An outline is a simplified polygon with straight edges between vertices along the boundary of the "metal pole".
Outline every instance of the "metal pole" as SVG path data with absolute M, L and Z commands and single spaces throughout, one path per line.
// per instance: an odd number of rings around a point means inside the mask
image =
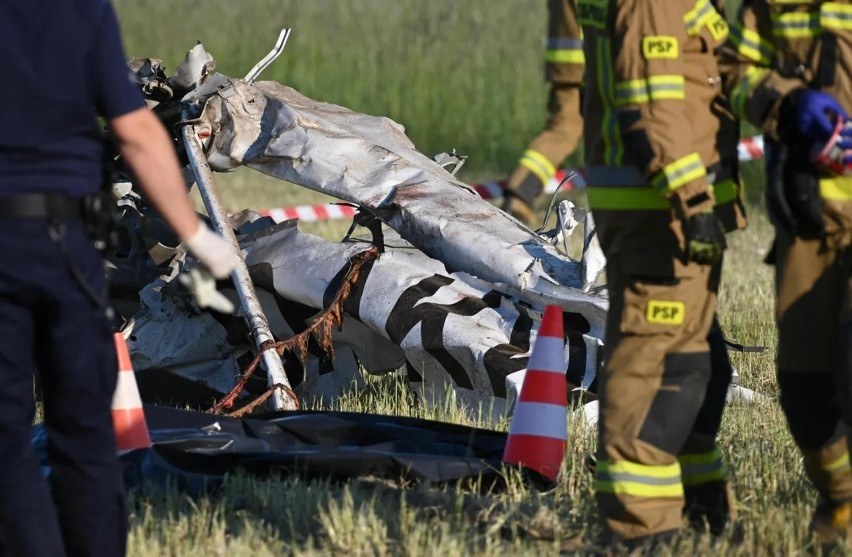
M 291 30 L 290 28 L 283 28 L 280 33 L 273 49 L 263 58 L 248 72 L 244 78 L 244 81 L 249 84 L 253 83 L 264 69 L 274 62 L 283 50 L 289 37 Z
M 236 237 L 228 222 L 227 216 L 215 186 L 215 181 L 194 125 L 186 125 L 182 129 L 183 139 L 192 169 L 208 214 L 217 232 L 230 241 L 238 252 L 240 251 Z M 268 341 L 274 341 L 269 325 L 258 299 L 245 262 L 241 260 L 231 275 L 257 348 L 261 351 L 261 346 Z M 284 384 L 289 390 L 290 386 L 281 359 L 275 350 L 263 350 L 262 361 L 268 373 L 268 380 L 270 387 L 277 384 Z M 282 389 L 277 389 L 271 398 L 274 410 L 296 410 L 296 402 L 284 393 Z

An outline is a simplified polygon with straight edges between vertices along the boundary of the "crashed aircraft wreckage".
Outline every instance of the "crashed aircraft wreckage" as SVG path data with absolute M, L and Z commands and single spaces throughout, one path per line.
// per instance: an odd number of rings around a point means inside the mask
M 349 388 L 363 386 L 362 371 L 378 375 L 405 367 L 409 383 L 423 398 L 443 398 L 447 387 L 464 408 L 503 414 L 519 373 L 524 369 L 546 304 L 557 304 L 564 309 L 568 379 L 574 387 L 594 392 L 596 374 L 602 364 L 602 341 L 608 300 L 597 282 L 605 264 L 588 218 L 584 226 L 583 258 L 575 261 L 554 246 L 579 226 L 567 201 L 559 206 L 557 230 L 540 236 L 475 194 L 440 164 L 417 151 L 401 126 L 386 118 L 359 114 L 339 106 L 310 100 L 291 88 L 275 82 L 253 82 L 259 69 L 242 81 L 213 72 L 213 58 L 197 44 L 173 77 L 167 77 L 158 59 L 132 59 L 131 65 L 153 109 L 177 134 L 213 222 L 222 232 L 233 233 L 245 258 L 244 276 L 236 275 L 235 286 L 220 283 L 220 289 L 243 307 L 237 315 L 201 310 L 175 277 L 194 263 L 128 184 L 118 184 L 122 245 L 113 259 L 112 290 L 124 316 L 134 368 L 145 392 L 146 377 L 155 377 L 153 399 L 174 400 L 165 384 L 197 386 L 208 401 L 230 392 L 214 409 L 221 410 L 259 394 L 248 410 L 272 395 L 273 408 L 292 408 L 296 395 L 311 402 L 328 401 Z M 211 170 L 226 171 L 241 165 L 359 206 L 355 222 L 370 230 L 371 238 L 331 242 L 297 230 L 294 220 L 278 224 L 251 211 L 225 216 L 217 197 Z

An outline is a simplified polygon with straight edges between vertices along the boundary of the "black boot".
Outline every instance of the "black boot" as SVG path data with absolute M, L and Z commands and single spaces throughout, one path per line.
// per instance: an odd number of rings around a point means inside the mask
M 691 527 L 698 531 L 709 531 L 712 536 L 717 537 L 728 532 L 734 523 L 736 518 L 735 500 L 732 488 L 728 482 L 720 481 L 716 481 L 685 487 L 685 502 L 684 513 Z

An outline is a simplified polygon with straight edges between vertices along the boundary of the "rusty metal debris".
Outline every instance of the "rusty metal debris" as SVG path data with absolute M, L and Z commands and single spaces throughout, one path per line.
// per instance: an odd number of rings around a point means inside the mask
M 279 357 L 289 352 L 296 353 L 303 363 L 308 357 L 308 342 L 312 336 L 318 341 L 320 347 L 328 357 L 334 358 L 334 348 L 332 340 L 332 329 L 340 330 L 343 323 L 343 306 L 348 298 L 364 264 L 377 258 L 379 254 L 377 246 L 354 255 L 350 262 L 350 267 L 337 293 L 328 308 L 319 315 L 307 329 L 284 341 L 266 341 L 259 348 L 259 352 L 246 369 L 233 389 L 210 409 L 210 413 L 219 414 L 226 409 L 231 408 L 260 364 L 262 356 L 268 351 L 274 351 Z M 289 395 L 291 400 L 295 401 L 298 410 L 298 397 L 286 383 L 275 383 L 257 399 L 239 411 L 228 415 L 239 417 L 249 413 L 265 401 L 278 389 Z

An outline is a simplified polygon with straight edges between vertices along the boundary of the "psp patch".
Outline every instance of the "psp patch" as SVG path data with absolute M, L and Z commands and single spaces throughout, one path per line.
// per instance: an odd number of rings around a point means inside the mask
M 679 55 L 679 44 L 677 38 L 673 36 L 664 36 L 647 36 L 642 38 L 642 54 L 645 59 L 676 59 Z
M 646 310 L 646 320 L 648 323 L 665 325 L 683 325 L 685 318 L 685 303 L 676 301 L 669 301 L 649 300 Z
M 727 23 L 721 15 L 717 14 L 706 24 L 709 30 L 714 39 L 718 42 L 724 41 L 727 37 L 729 33 L 729 28 Z

